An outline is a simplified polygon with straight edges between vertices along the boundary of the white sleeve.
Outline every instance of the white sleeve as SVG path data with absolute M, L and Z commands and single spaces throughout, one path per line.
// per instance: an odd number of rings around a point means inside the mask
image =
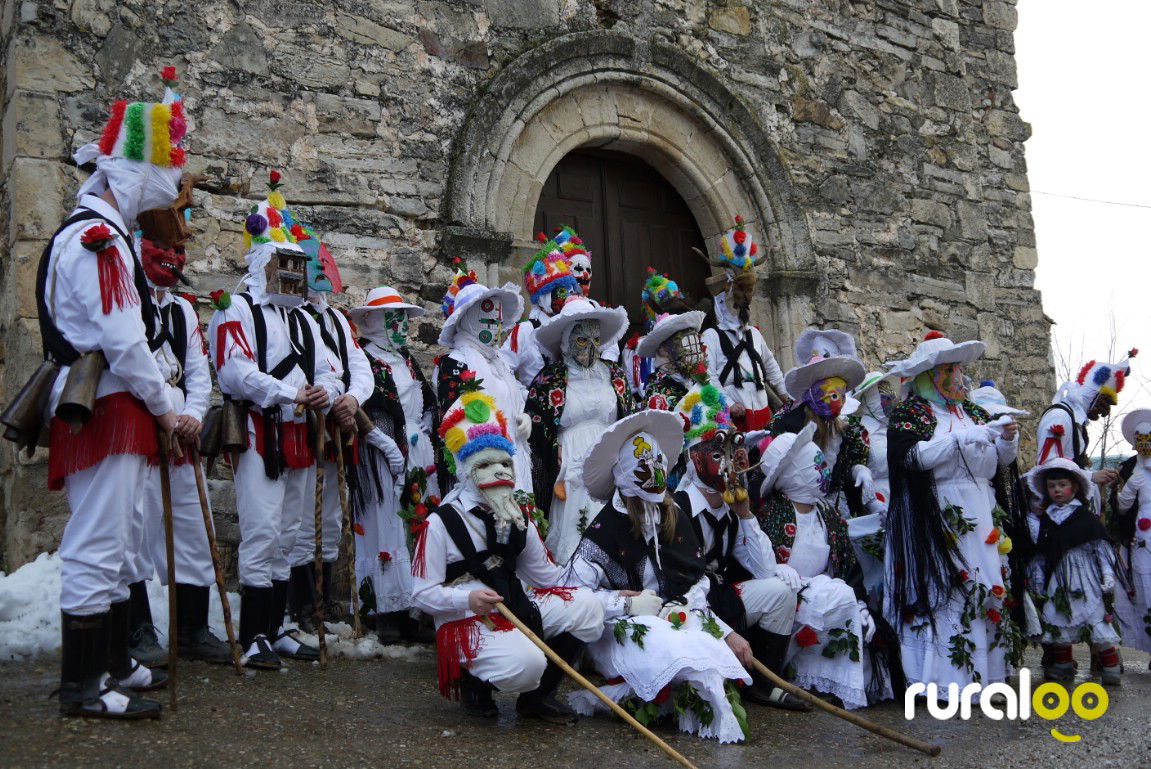
M 461 611 L 468 611 L 468 602 L 470 591 L 457 587 L 449 587 L 443 584 L 446 575 L 448 534 L 439 515 L 432 515 L 427 518 L 428 524 L 422 535 L 424 541 L 417 543 L 417 547 L 423 548 L 425 563 L 425 576 L 412 575 L 412 602 L 414 606 L 434 616 L 438 616 Z
M 914 459 L 922 469 L 931 470 L 943 465 L 952 460 L 959 452 L 958 433 L 946 433 L 938 437 L 927 441 L 918 442 L 909 452 L 909 458 Z
M 172 409 L 165 381 L 148 346 L 146 331 L 141 315 L 141 299 L 133 283 L 129 282 L 122 305 L 113 301 L 106 313 L 103 308 L 98 256 L 81 245 L 80 237 L 88 228 L 76 228 L 75 234 L 58 253 L 56 261 L 55 305 L 68 301 L 73 307 L 83 307 L 87 322 L 97 329 L 98 346 L 107 361 L 109 371 L 124 381 L 130 393 L 144 402 L 150 413 L 157 416 L 167 413 Z M 114 242 L 117 255 L 121 261 L 121 268 L 128 277 L 134 275 L 135 263 L 130 251 L 117 236 Z
M 184 314 L 186 320 L 187 336 L 184 366 L 185 384 L 187 392 L 182 415 L 190 416 L 198 421 L 202 421 L 210 403 L 212 384 L 209 368 L 208 357 L 205 352 L 205 342 L 198 315 L 190 303 L 179 297 L 173 297 L 173 300 Z
M 710 584 L 706 574 L 686 592 L 684 597 L 691 608 L 704 610 L 709 607 L 707 595 L 709 590 Z M 725 639 L 734 630 L 728 625 L 717 615 L 712 612 L 712 617 L 720 628 Z
M 534 521 L 530 521 L 524 549 L 517 559 L 517 574 L 532 587 L 546 588 L 564 585 L 565 573 L 553 560 L 545 545 Z
M 250 311 L 243 299 L 234 298 L 230 307 L 215 312 L 209 324 L 209 344 L 221 390 L 233 398 L 250 401 L 261 408 L 294 403 L 298 389 L 259 370 L 255 357 L 254 347 L 251 341 L 255 339 Z
M 1015 438 L 1009 441 L 1005 439 L 1001 436 L 997 438 L 995 444 L 998 457 L 998 465 L 1003 466 L 1008 465 L 1017 458 L 1019 443 L 1019 436 L 1017 431 Z
M 341 312 L 335 311 L 336 322 L 339 323 L 347 340 L 348 364 L 350 375 L 350 384 L 347 391 L 361 405 L 369 399 L 374 391 L 374 379 L 370 363 L 351 331 L 350 325 Z
M 569 563 L 566 577 L 568 581 L 579 587 L 583 587 L 592 591 L 603 607 L 605 619 L 611 619 L 623 615 L 625 610 L 626 602 L 618 591 L 607 588 L 607 580 L 602 568 L 577 554 Z
M 1048 459 L 1058 456 L 1074 461 L 1074 438 L 1075 424 L 1070 415 L 1063 408 L 1052 408 L 1043 415 L 1037 429 L 1037 439 L 1036 443 L 1037 453 L 1036 464 L 1041 464 Z
M 1141 485 L 1131 482 L 1138 473 L 1142 472 L 1141 468 L 1137 466 L 1134 471 L 1130 479 L 1124 484 L 1118 494 L 1117 503 L 1120 511 L 1126 511 L 1136 502 Z
M 341 375 L 342 371 L 342 362 L 337 353 L 331 350 L 323 341 L 318 324 L 307 312 L 300 310 L 299 314 L 310 326 L 315 344 L 315 359 L 312 380 L 315 386 L 323 387 L 327 394 L 329 399 L 328 412 L 336 399 L 344 392 Z
M 765 531 L 760 527 L 755 517 L 741 519 L 733 550 L 733 554 L 737 561 L 757 579 L 763 579 L 773 577 L 776 571 L 776 560 L 770 539 Z
M 717 329 L 709 328 L 702 331 L 701 340 L 704 346 L 707 362 L 709 377 L 712 382 L 720 384 L 729 400 L 734 400 L 734 388 L 724 387 L 720 379 L 720 374 L 725 363 L 721 358 L 721 349 Z

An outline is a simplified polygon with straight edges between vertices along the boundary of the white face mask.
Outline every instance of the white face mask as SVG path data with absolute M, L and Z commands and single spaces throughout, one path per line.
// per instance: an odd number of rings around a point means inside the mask
M 467 459 L 464 476 L 475 487 L 496 520 L 497 535 L 504 539 L 510 526 L 513 525 L 522 530 L 526 528 L 526 520 L 522 510 L 514 497 L 515 485 L 515 474 L 513 458 L 505 451 L 489 448 L 478 452 Z
M 624 442 L 619 451 L 613 473 L 617 490 L 623 497 L 637 497 L 651 503 L 657 503 L 663 500 L 667 487 L 667 458 L 660 450 L 654 437 L 647 432 L 639 432 Z
M 571 258 L 571 269 L 580 287 L 580 291 L 584 296 L 588 296 L 593 273 L 590 256 L 583 254 L 577 254 Z
M 485 297 L 467 308 L 459 324 L 460 331 L 472 336 L 485 345 L 498 348 L 502 340 L 502 303 L 491 297 Z

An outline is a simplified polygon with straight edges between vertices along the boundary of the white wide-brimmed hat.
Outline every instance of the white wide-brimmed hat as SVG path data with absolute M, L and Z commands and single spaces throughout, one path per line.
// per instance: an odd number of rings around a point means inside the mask
M 832 377 L 839 377 L 845 380 L 848 391 L 859 385 L 866 375 L 866 370 L 861 362 L 853 357 L 837 356 L 818 360 L 791 369 L 784 375 L 784 382 L 787 393 L 792 399 L 799 401 L 810 387 L 816 382 Z
M 967 398 L 988 412 L 992 418 L 1004 415 L 1028 415 L 1030 411 L 1008 406 L 1004 395 L 996 388 L 992 382 L 983 382 L 981 386 L 970 391 Z
M 764 480 L 761 485 L 760 492 L 761 496 L 768 495 L 784 469 L 795 459 L 801 449 L 812 441 L 816 428 L 814 422 L 809 422 L 797 433 L 786 433 L 776 436 L 761 453 L 761 459 L 760 468 L 764 475 Z
M 1093 482 L 1089 473 L 1070 460 L 1060 457 L 1054 457 L 1028 471 L 1024 477 L 1029 489 L 1038 499 L 1042 500 L 1046 498 L 1046 491 L 1044 475 L 1052 470 L 1059 469 L 1073 472 L 1078 477 L 1083 495 L 1089 495 L 1091 486 Z
M 655 357 L 659 347 L 676 333 L 686 330 L 693 330 L 697 332 L 701 329 L 705 314 L 701 311 L 696 310 L 678 314 L 666 314 L 659 317 L 650 332 L 638 342 L 636 350 L 639 356 L 650 358 Z
M 576 323 L 590 320 L 599 321 L 600 327 L 601 346 L 606 349 L 615 344 L 625 331 L 628 323 L 626 311 L 620 307 L 611 308 L 600 305 L 582 296 L 576 295 L 567 300 L 559 313 L 545 321 L 543 325 L 537 329 L 534 336 L 539 346 L 555 360 L 560 360 L 564 331 Z
M 891 381 L 897 385 L 899 381 L 899 377 L 889 371 L 882 372 L 878 371 L 874 371 L 868 373 L 863 380 L 852 390 L 851 395 L 858 398 L 871 389 L 878 386 L 882 381 Z
M 368 292 L 362 305 L 350 309 L 348 313 L 352 321 L 358 325 L 362 323 L 362 318 L 370 313 L 385 310 L 406 310 L 409 317 L 421 316 L 425 314 L 425 308 L 406 302 L 394 288 L 385 285 L 374 288 Z
M 858 358 L 856 346 L 853 338 L 845 332 L 833 329 L 818 329 L 809 327 L 800 334 L 795 343 L 795 357 L 797 366 L 801 366 L 809 362 L 814 358 L 827 358 L 839 356 Z
M 933 331 L 928 333 L 909 358 L 889 363 L 891 373 L 896 374 L 908 380 L 923 372 L 941 365 L 960 363 L 968 363 L 977 359 L 983 355 L 986 346 L 982 341 L 974 340 L 956 343 L 947 338 L 941 332 Z
M 1128 412 L 1123 418 L 1121 422 L 1121 430 L 1124 438 L 1130 445 L 1135 446 L 1135 432 L 1151 432 L 1151 409 L 1145 408 L 1140 408 Z M 1145 425 L 1148 427 L 1143 430 L 1138 429 Z
M 523 312 L 523 300 L 517 287 L 509 282 L 498 288 L 490 288 L 476 281 L 474 273 L 466 274 L 460 273 L 453 281 L 444 298 L 443 305 L 445 320 L 438 338 L 439 345 L 451 349 L 459 320 L 471 306 L 488 298 L 500 302 L 503 309 L 502 313 L 506 325 L 518 321 Z
M 669 467 L 675 464 L 683 448 L 684 430 L 681 418 L 670 411 L 650 409 L 641 411 L 623 418 L 611 425 L 585 455 L 583 462 L 583 481 L 586 489 L 593 498 L 603 501 L 610 499 L 615 486 L 613 469 L 616 464 L 619 451 L 625 442 L 637 433 L 645 431 L 654 437 L 660 450 L 667 459 Z

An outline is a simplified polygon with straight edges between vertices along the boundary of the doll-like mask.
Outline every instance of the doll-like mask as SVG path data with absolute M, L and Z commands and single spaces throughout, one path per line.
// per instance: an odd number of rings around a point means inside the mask
M 931 377 L 933 385 L 939 394 L 949 401 L 960 401 L 967 397 L 967 392 L 962 363 L 951 363 L 938 365 L 932 370 Z
M 554 316 L 559 314 L 567 300 L 571 296 L 575 293 L 569 286 L 558 286 L 549 293 L 549 303 L 546 309 L 550 310 L 549 315 Z
M 894 389 L 890 381 L 884 380 L 877 385 L 881 410 L 885 417 L 890 417 L 895 405 L 895 396 Z
M 149 239 L 142 237 L 140 241 L 141 263 L 144 271 L 151 284 L 160 288 L 171 288 L 179 282 L 190 284 L 182 272 L 186 261 L 186 254 L 183 247 L 175 248 L 166 248 L 160 244 Z
M 663 343 L 662 350 L 675 369 L 684 376 L 693 377 L 706 372 L 705 354 L 700 334 L 691 328 L 676 333 Z
M 566 345 L 564 351 L 565 357 L 585 368 L 591 368 L 600 356 L 601 337 L 600 324 L 599 320 L 583 320 L 573 324 L 568 332 Z
M 489 296 L 484 298 L 466 310 L 466 314 L 461 323 L 462 329 L 471 334 L 483 344 L 497 348 L 501 344 L 502 326 L 502 303 Z
M 813 383 L 805 394 L 803 400 L 819 417 L 825 420 L 831 420 L 837 418 L 841 411 L 846 400 L 847 383 L 843 378 L 833 376 Z
M 752 272 L 741 272 L 732 278 L 728 291 L 729 306 L 737 315 L 742 324 L 747 325 L 750 321 L 750 309 L 757 282 L 757 276 Z
M 1151 431 L 1147 432 L 1143 432 L 1137 431 L 1134 436 L 1134 447 L 1141 459 L 1146 460 L 1151 459 Z
M 626 444 L 624 450 L 630 454 L 632 461 L 627 463 L 633 465 L 632 473 L 635 485 L 641 490 L 650 495 L 662 495 L 667 489 L 667 459 L 647 433 L 638 433 Z
M 302 251 L 277 247 L 265 267 L 266 290 L 268 294 L 278 294 L 306 299 L 307 295 L 306 267 L 307 257 Z
M 178 195 L 170 206 L 146 210 L 137 214 L 137 223 L 143 234 L 143 238 L 152 241 L 157 247 L 182 251 L 186 242 L 193 236 L 189 224 L 192 203 L 192 186 L 202 178 L 185 174 L 180 179 Z
M 738 473 L 746 471 L 748 464 L 748 458 L 742 435 L 733 431 L 717 430 L 714 436 L 691 447 L 689 454 L 697 475 L 704 485 L 718 492 L 727 491 L 730 487 L 739 485 Z
M 571 270 L 575 277 L 580 289 L 580 293 L 586 297 L 590 296 L 590 286 L 593 274 L 590 255 L 586 254 L 577 254 L 571 257 Z

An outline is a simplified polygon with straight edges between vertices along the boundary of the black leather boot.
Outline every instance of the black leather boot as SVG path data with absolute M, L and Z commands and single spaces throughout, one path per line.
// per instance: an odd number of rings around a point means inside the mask
M 403 640 L 402 625 L 402 618 L 403 612 L 384 612 L 376 615 L 375 620 L 377 637 L 380 643 L 386 645 L 399 643 Z
M 478 717 L 493 718 L 498 715 L 498 709 L 492 696 L 493 689 L 492 685 L 475 677 L 465 670 L 461 670 L 460 687 L 460 698 L 461 706 L 465 714 Z
M 279 656 L 309 662 L 319 660 L 319 650 L 301 642 L 296 636 L 294 631 L 281 631 L 284 614 L 287 605 L 288 585 L 288 580 L 273 580 L 273 602 L 267 630 L 272 647 Z
M 753 685 L 741 689 L 741 697 L 757 704 L 788 710 L 803 712 L 812 711 L 812 705 L 774 685 L 768 678 L 757 671 L 752 671 Z M 747 636 L 755 657 L 761 661 L 769 670 L 782 678 L 785 657 L 790 641 L 790 635 L 770 633 L 758 627 L 748 629 Z
M 199 660 L 214 664 L 229 664 L 231 660 L 230 650 L 227 644 L 212 634 L 208 626 L 208 617 L 210 601 L 210 588 L 206 586 L 198 586 L 185 584 L 176 584 L 179 617 L 177 634 L 177 652 L 182 659 Z
M 80 616 L 61 612 L 62 640 L 61 683 L 59 691 L 61 715 L 128 720 L 147 718 L 160 718 L 163 704 L 139 696 L 131 690 L 120 688 L 114 679 L 107 676 L 109 654 L 110 612 L 96 615 Z M 101 698 L 112 691 L 128 699 L 124 711 L 109 710 L 108 703 Z
M 272 648 L 267 635 L 268 626 L 270 622 L 273 588 L 243 586 L 241 590 L 240 631 L 240 643 L 246 658 L 245 665 L 257 669 L 278 670 L 283 666 L 280 658 Z
M 570 725 L 578 721 L 578 716 L 570 707 L 556 699 L 555 692 L 564 675 L 562 668 L 550 659 L 541 677 L 539 686 L 535 690 L 521 694 L 517 699 L 516 710 L 521 715 L 539 718 L 547 722 L 564 725 Z M 575 665 L 585 645 L 569 633 L 562 633 L 548 640 L 548 644 L 568 665 Z
M 108 671 L 115 680 L 123 686 L 138 691 L 148 691 L 164 687 L 167 683 L 168 675 L 160 669 L 154 670 L 142 664 L 131 655 L 129 650 L 130 622 L 130 599 L 111 604 L 108 623 L 108 640 L 109 646 Z
M 315 587 L 315 573 L 313 564 L 309 563 L 291 568 L 288 583 L 288 607 L 292 618 L 301 630 L 307 633 L 315 633 L 315 622 L 314 618 L 316 594 Z
M 145 580 L 129 584 L 130 596 L 128 600 L 129 610 L 129 645 L 131 655 L 142 664 L 148 667 L 166 667 L 168 660 L 167 650 L 159 644 L 157 631 L 154 626 Z

